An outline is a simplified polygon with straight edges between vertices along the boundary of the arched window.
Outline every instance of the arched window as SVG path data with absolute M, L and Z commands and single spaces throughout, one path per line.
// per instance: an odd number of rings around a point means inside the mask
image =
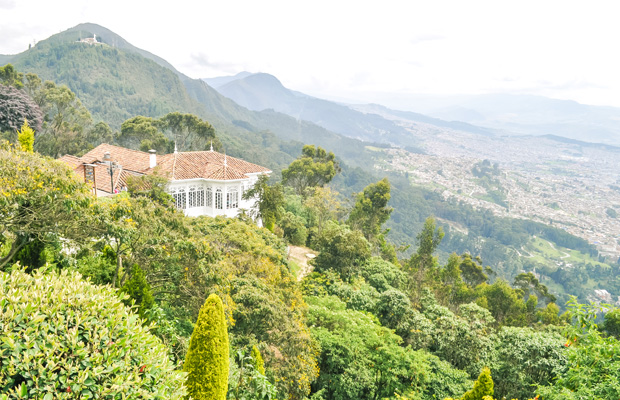
M 174 199 L 175 205 L 176 208 L 181 209 L 186 209 L 187 207 L 187 194 L 185 188 L 175 188 L 171 190 L 171 193 Z
M 219 187 L 216 191 L 215 196 L 215 208 L 220 210 L 223 209 L 223 194 L 221 189 Z
M 189 208 L 200 207 L 204 207 L 204 187 L 200 185 L 196 186 L 197 185 L 193 185 L 189 187 Z
M 206 204 L 208 207 L 212 207 L 213 205 L 213 194 L 211 186 L 207 186 L 206 191 Z
M 238 189 L 236 188 L 228 188 L 228 190 L 226 196 L 226 203 L 227 209 L 231 209 L 238 208 Z

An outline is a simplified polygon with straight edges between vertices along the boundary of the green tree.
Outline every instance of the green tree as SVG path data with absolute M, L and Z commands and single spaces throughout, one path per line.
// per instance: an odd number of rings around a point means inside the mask
M 225 316 L 221 299 L 215 294 L 211 294 L 207 299 L 202 307 L 192 334 L 189 347 L 183 367 L 184 371 L 188 373 L 186 385 L 188 392 L 187 398 L 198 400 L 225 400 L 228 389 L 229 361 L 229 342 Z
M 531 295 L 529 294 L 534 294 L 538 298 L 539 302 L 552 303 L 556 301 L 556 298 L 553 294 L 549 293 L 548 289 L 543 283 L 542 285 L 532 272 L 526 273 L 521 273 L 514 278 L 513 287 L 523 290 L 525 300 Z
M 255 199 L 255 213 L 252 217 L 261 219 L 263 225 L 272 232 L 276 222 L 281 218 L 284 202 L 284 196 L 282 186 L 278 184 L 271 186 L 268 185 L 269 176 L 265 174 L 261 174 L 252 188 L 246 191 L 243 195 L 243 200 Z
M 33 152 L 34 138 L 34 131 L 29 125 L 27 119 L 25 119 L 21 129 L 18 133 L 18 140 L 22 151 L 31 153 Z
M 381 233 L 381 227 L 389 218 L 393 208 L 388 207 L 388 203 L 390 199 L 390 182 L 385 178 L 375 183 L 368 185 L 362 192 L 357 195 L 356 202 L 348 218 L 348 223 L 353 229 L 357 229 L 363 232 L 367 240 L 373 244 Z
M 471 288 L 474 288 L 479 285 L 488 281 L 488 277 L 481 263 L 481 259 L 478 257 L 472 260 L 471 254 L 466 253 L 461 256 L 461 261 L 459 267 L 463 281 Z
M 360 268 L 371 256 L 370 245 L 360 231 L 352 230 L 345 226 L 339 224 L 334 221 L 329 221 L 326 226 L 322 234 L 317 240 L 317 248 L 320 252 L 313 262 L 317 271 L 323 271 L 331 269 L 339 273 L 343 280 L 348 280 L 358 273 Z
M 312 214 L 316 220 L 317 234 L 320 235 L 326 222 L 331 219 L 336 219 L 338 213 L 342 206 L 339 200 L 336 192 L 327 187 L 316 187 L 311 196 L 307 197 L 303 204 Z
M 568 400 L 589 399 L 603 400 L 620 398 L 620 382 L 618 378 L 620 371 L 620 342 L 614 337 L 603 337 L 595 322 L 603 307 L 611 307 L 607 305 L 599 305 L 592 303 L 588 305 L 579 304 L 573 296 L 567 304 L 573 323 L 566 331 L 567 339 L 566 346 L 568 361 L 558 373 L 557 379 L 547 386 L 538 386 L 537 393 L 544 399 L 564 399 Z
M 66 86 L 57 86 L 54 82 L 46 81 L 37 89 L 32 89 L 37 92 L 33 97 L 44 113 L 44 122 L 41 130 L 37 130 L 37 138 L 34 149 L 43 154 L 55 157 L 65 154 L 77 154 L 90 147 L 86 140 L 86 134 L 92 123 L 92 118 L 90 113 L 82 104 L 79 98 Z
M 169 140 L 162 131 L 163 124 L 158 120 L 153 118 L 141 116 L 137 116 L 122 122 L 120 134 L 117 138 L 117 142 L 122 146 L 134 149 L 145 151 L 152 149 L 164 154 L 172 151 L 174 147 L 174 141 Z
M 620 309 L 616 308 L 609 311 L 605 314 L 604 321 L 604 328 L 607 333 L 615 338 L 620 339 Z
M 488 309 L 496 320 L 498 325 L 523 326 L 527 324 L 527 309 L 520 292 L 514 289 L 504 280 L 499 279 L 491 285 L 485 284 L 480 285 L 475 289 L 479 297 L 477 301 Z
M 45 158 L 35 153 L 24 152 L 13 148 L 9 145 L 0 146 L 0 221 L 0 235 L 9 241 L 9 251 L 0 260 L 0 269 L 10 262 L 19 250 L 35 239 L 45 243 L 55 242 L 60 238 L 72 241 L 89 239 L 89 233 L 84 231 L 84 226 L 88 226 L 91 213 L 90 205 L 92 198 L 90 190 L 65 163 Z
M 566 349 L 563 345 L 564 340 L 559 333 L 536 331 L 530 328 L 504 327 L 497 333 L 496 348 L 497 358 L 493 369 L 495 385 L 494 389 L 497 398 L 510 398 L 529 399 L 535 396 L 535 386 L 540 385 L 548 385 L 554 381 L 557 373 L 563 369 L 567 362 Z
M 436 228 L 434 217 L 428 217 L 425 222 L 423 230 L 417 235 L 418 249 L 405 264 L 405 269 L 409 275 L 408 284 L 409 293 L 413 300 L 417 300 L 420 294 L 420 288 L 424 286 L 431 287 L 436 286 L 436 282 L 438 282 L 439 266 L 437 259 L 433 254 L 443 239 L 444 233 L 441 227 Z
M 150 287 L 141 268 L 136 264 L 134 264 L 130 278 L 126 280 L 123 286 L 121 287 L 120 292 L 127 294 L 129 299 L 122 300 L 124 304 L 129 306 L 133 303 L 137 310 L 138 314 L 142 317 L 145 317 L 147 311 L 153 306 L 154 302 Z
M 178 112 L 172 112 L 159 119 L 164 130 L 170 131 L 170 138 L 177 144 L 179 151 L 184 151 L 204 149 L 209 141 L 213 141 L 216 149 L 220 147 L 219 141 L 216 137 L 214 127 L 209 123 L 192 114 L 182 114 Z
M 333 152 L 328 153 L 323 148 L 312 145 L 305 145 L 302 150 L 302 155 L 290 164 L 288 168 L 284 169 L 282 172 L 283 183 L 294 188 L 297 194 L 304 196 L 306 195 L 306 189 L 312 187 L 321 187 L 330 182 L 340 170 L 339 163 L 335 160 L 335 156 Z
M 303 218 L 294 214 L 290 212 L 285 212 L 280 220 L 279 225 L 283 231 L 283 237 L 288 240 L 292 244 L 298 246 L 305 246 L 308 233 Z
M 339 400 L 356 399 L 375 399 L 392 398 L 395 393 L 416 394 L 422 398 L 443 397 L 461 393 L 470 384 L 465 373 L 455 370 L 446 363 L 424 352 L 401 346 L 402 339 L 386 328 L 377 323 L 371 314 L 347 309 L 345 303 L 334 296 L 325 297 L 308 297 L 309 310 L 308 317 L 313 336 L 319 344 L 321 349 L 319 363 L 321 373 L 312 385 L 313 393 L 323 393 L 324 398 Z
M 24 77 L 23 74 L 17 71 L 12 64 L 8 64 L 0 67 L 0 84 L 14 87 L 17 89 L 22 89 L 24 85 L 23 86 L 23 81 Z

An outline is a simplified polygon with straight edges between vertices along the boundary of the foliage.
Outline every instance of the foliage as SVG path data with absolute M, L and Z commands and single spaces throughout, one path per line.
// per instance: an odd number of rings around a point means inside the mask
M 215 294 L 211 294 L 206 300 L 200 312 L 190 340 L 189 347 L 182 370 L 188 373 L 186 385 L 188 392 L 187 398 L 199 400 L 224 400 L 228 391 L 229 357 L 229 342 L 225 316 L 221 299 Z
M 468 382 L 464 374 L 460 374 L 426 353 L 414 351 L 400 346 L 401 339 L 388 329 L 382 327 L 374 321 L 372 316 L 358 311 L 347 310 L 345 304 L 333 296 L 306 298 L 310 306 L 309 319 L 313 335 L 321 345 L 320 366 L 321 373 L 312 386 L 314 392 L 321 391 L 326 398 L 339 399 L 384 398 L 393 396 L 395 392 L 402 393 L 416 393 L 452 395 L 459 392 Z M 443 374 L 447 375 L 454 379 L 448 383 L 442 379 L 436 379 Z
M 552 303 L 556 301 L 556 298 L 553 294 L 549 293 L 548 288 L 544 285 L 540 283 L 538 279 L 531 271 L 527 273 L 522 273 L 518 275 L 514 278 L 513 287 L 517 288 L 522 290 L 524 294 L 524 299 L 527 299 L 531 293 L 535 294 L 539 301 L 543 301 L 543 300 L 547 303 Z
M 314 187 L 322 187 L 331 181 L 340 170 L 339 163 L 335 160 L 335 156 L 333 152 L 328 153 L 323 148 L 312 145 L 305 145 L 302 150 L 302 155 L 290 164 L 289 167 L 282 171 L 282 175 L 283 183 L 294 188 L 297 194 L 301 195 L 305 195 L 306 189 Z
M 27 119 L 25 119 L 21 129 L 18 133 L 18 141 L 20 145 L 22 151 L 33 153 L 34 135 L 34 131 L 29 125 Z
M 538 393 L 544 398 L 558 398 L 570 400 L 575 399 L 611 399 L 620 397 L 620 382 L 618 378 L 620 374 L 620 342 L 614 337 L 603 337 L 599 331 L 595 322 L 597 315 L 601 310 L 601 306 L 593 304 L 587 305 L 579 304 L 573 296 L 568 305 L 569 311 L 573 318 L 573 324 L 567 331 L 568 340 L 565 345 L 568 349 L 568 362 L 551 385 L 538 387 Z
M 116 140 L 118 144 L 124 147 L 147 151 L 153 149 L 161 153 L 168 153 L 172 151 L 174 147 L 174 142 L 165 137 L 161 131 L 161 122 L 153 118 L 141 116 L 136 116 L 127 120 L 122 123 L 120 133 Z
M 342 205 L 338 198 L 338 193 L 327 187 L 316 187 L 310 196 L 306 198 L 303 204 L 310 212 L 316 221 L 317 233 L 320 235 L 326 222 L 332 219 L 336 219 L 338 213 L 341 209 Z
M 252 362 L 254 366 L 259 373 L 263 375 L 265 375 L 264 361 L 260 352 L 260 351 L 256 345 L 252 346 L 251 354 Z
M 356 230 L 351 230 L 344 225 L 340 225 L 334 221 L 329 221 L 321 235 L 317 239 L 316 249 L 320 251 L 319 255 L 313 260 L 316 270 L 321 271 L 332 269 L 340 274 L 344 280 L 350 279 L 353 275 L 357 273 L 361 265 L 371 256 L 370 245 L 361 232 Z
M 17 89 L 22 89 L 24 85 L 23 84 L 23 73 L 19 73 L 12 64 L 8 64 L 4 66 L 0 66 L 0 84 L 2 85 L 15 87 Z
M 491 372 L 489 368 L 485 366 L 482 370 L 478 378 L 474 383 L 473 388 L 462 396 L 461 400 L 483 400 L 487 396 L 493 396 L 494 392 L 494 383 L 491 376 Z
M 133 197 L 139 197 L 141 196 L 149 198 L 153 201 L 165 206 L 171 206 L 173 203 L 173 198 L 166 190 L 169 180 L 164 176 L 159 173 L 158 167 L 155 167 L 153 173 L 137 176 L 129 176 L 126 182 L 129 194 Z
M 0 327 L 3 340 L 0 346 L 0 391 L 10 399 L 29 398 L 94 398 L 179 399 L 186 392 L 183 386 L 184 374 L 178 372 L 170 361 L 165 346 L 143 326 L 137 315 L 132 314 L 120 301 L 113 289 L 93 285 L 81 279 L 80 274 L 64 271 L 59 274 L 38 270 L 31 276 L 17 269 L 10 273 L 0 273 Z
M 436 227 L 434 218 L 428 217 L 425 222 L 424 227 L 421 232 L 417 235 L 418 248 L 405 265 L 405 267 L 409 275 L 409 286 L 411 290 L 422 282 L 428 283 L 432 278 L 438 267 L 437 257 L 433 255 L 444 237 L 444 233 L 441 227 Z
M 38 105 L 28 96 L 24 90 L 20 90 L 13 87 L 0 84 L 0 132 L 9 132 L 13 133 L 19 130 L 25 120 L 29 120 L 35 130 L 39 130 L 41 126 L 43 119 L 42 113 Z
M 389 218 L 392 209 L 387 206 L 390 199 L 390 185 L 388 180 L 385 178 L 374 184 L 368 185 L 362 192 L 357 195 L 356 202 L 348 218 L 348 222 L 353 228 L 361 230 L 370 242 L 380 233 L 381 227 Z
M 474 377 L 485 365 L 490 365 L 495 356 L 493 350 L 496 345 L 492 336 L 493 331 L 494 319 L 487 310 L 474 304 L 468 304 L 460 307 L 460 316 L 454 313 L 445 307 L 439 306 L 430 292 L 426 291 L 422 301 L 423 306 L 421 311 L 428 323 L 418 325 L 428 327 L 427 333 L 431 338 L 429 349 L 432 353 L 449 362 L 456 368 L 464 370 Z
M 145 278 L 144 273 L 136 263 L 132 269 L 131 275 L 129 279 L 125 281 L 124 285 L 120 288 L 120 292 L 128 295 L 129 299 L 122 300 L 124 304 L 129 306 L 133 304 L 136 308 L 139 315 L 144 318 L 147 310 L 153 306 L 154 302 L 150 287 Z
M 44 122 L 36 138 L 35 149 L 43 154 L 57 157 L 64 154 L 76 154 L 88 148 L 87 133 L 92 124 L 92 118 L 90 113 L 82 104 L 79 98 L 66 86 L 57 86 L 54 82 L 46 81 L 42 83 L 36 76 L 28 74 L 28 88 L 31 94 L 44 113 Z
M 305 245 L 308 234 L 303 218 L 294 214 L 290 212 L 285 212 L 279 222 L 279 225 L 282 229 L 284 233 L 284 238 L 288 240 L 291 244 L 299 246 Z
M 497 360 L 493 369 L 495 378 L 495 395 L 499 397 L 527 399 L 534 397 L 536 385 L 551 385 L 556 376 L 565 366 L 567 359 L 566 355 L 567 351 L 563 344 L 563 338 L 558 333 L 534 331 L 527 328 L 503 327 L 498 334 L 496 344 Z
M 615 337 L 616 339 L 620 339 L 620 309 L 616 308 L 609 311 L 605 314 L 604 321 L 604 328 L 606 332 L 610 335 Z
M 91 198 L 89 188 L 75 176 L 74 172 L 64 163 L 45 158 L 37 154 L 21 151 L 6 145 L 4 149 L 0 147 L 0 219 L 4 222 L 0 228 L 0 235 L 11 240 L 11 248 L 6 256 L 0 259 L 0 269 L 10 261 L 20 249 L 35 239 L 44 242 L 54 241 L 61 237 L 65 240 L 84 239 L 84 225 L 88 223 Z
M 122 123 L 120 133 L 117 138 L 117 142 L 122 146 L 145 151 L 153 149 L 162 153 L 170 153 L 177 145 L 178 151 L 201 150 L 206 150 L 210 144 L 217 148 L 221 147 L 220 141 L 215 137 L 215 130 L 211 124 L 192 114 L 182 114 L 178 112 L 172 112 L 158 119 L 142 116 L 135 116 Z
M 254 186 L 245 192 L 242 196 L 244 200 L 255 199 L 255 207 L 257 214 L 252 217 L 259 217 L 266 228 L 272 231 L 277 220 L 281 219 L 282 211 L 282 207 L 284 203 L 284 197 L 281 184 L 277 184 L 273 186 L 269 186 L 267 182 L 269 178 L 266 174 L 262 174 L 258 178 Z
M 491 285 L 485 283 L 478 286 L 476 289 L 478 296 L 477 302 L 489 310 L 499 325 L 524 326 L 527 324 L 527 310 L 526 305 L 519 292 L 515 291 L 506 281 L 499 279 Z
M 229 391 L 228 389 L 227 399 L 232 400 L 275 400 L 278 393 L 276 387 L 269 381 L 265 375 L 264 367 L 262 370 L 256 364 L 257 358 L 261 356 L 256 346 L 252 346 L 251 356 L 246 355 L 245 350 L 238 350 L 231 360 L 230 366 Z
M 209 123 L 192 114 L 182 114 L 178 112 L 172 112 L 160 118 L 164 131 L 169 132 L 167 136 L 176 143 L 180 151 L 188 151 L 191 149 L 207 149 L 207 145 L 211 140 L 211 144 L 215 144 L 216 149 L 221 147 L 219 140 L 215 137 L 215 128 Z

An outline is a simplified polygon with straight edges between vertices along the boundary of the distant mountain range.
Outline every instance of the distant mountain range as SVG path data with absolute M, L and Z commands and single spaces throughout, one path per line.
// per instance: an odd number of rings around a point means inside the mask
M 499 94 L 472 96 L 414 96 L 393 101 L 409 111 L 399 111 L 378 105 L 341 104 L 309 96 L 286 88 L 272 75 L 261 73 L 253 74 L 243 72 L 234 76 L 203 79 L 223 95 L 252 110 L 273 109 L 297 118 L 307 120 L 344 135 L 365 140 L 375 140 L 400 145 L 412 145 L 412 137 L 397 121 L 406 121 L 485 135 L 551 135 L 589 142 L 620 145 L 620 108 L 584 105 L 573 101 L 552 99 L 539 96 Z
M 584 105 L 571 100 L 561 100 L 531 95 L 499 94 L 444 96 L 400 96 L 387 94 L 381 99 L 390 106 L 414 111 L 440 119 L 461 121 L 498 131 L 502 134 L 535 135 L 555 135 L 587 142 L 607 143 L 616 146 L 620 145 L 620 108 L 615 107 Z

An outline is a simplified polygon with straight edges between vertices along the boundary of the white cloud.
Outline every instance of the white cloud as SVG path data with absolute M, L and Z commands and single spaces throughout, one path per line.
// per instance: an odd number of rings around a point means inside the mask
M 0 9 L 11 9 L 15 7 L 16 1 L 14 0 L 0 0 Z
M 174 5 L 149 1 L 108 0 L 104 3 L 86 3 L 80 0 L 19 0 L 0 0 L 0 54 L 10 54 L 25 50 L 28 44 L 83 22 L 92 21 L 113 30 L 131 43 L 166 59 L 181 71 L 196 78 L 217 74 L 228 75 L 244 70 L 268 72 L 276 76 L 288 87 L 302 91 L 329 91 L 332 96 L 372 100 L 372 92 L 457 94 L 508 91 L 552 94 L 585 102 L 620 105 L 620 59 L 615 55 L 616 38 L 620 36 L 620 24 L 616 23 L 615 1 L 579 2 L 568 0 L 533 1 L 457 0 L 420 1 L 390 0 L 381 3 L 362 0 L 327 1 L 246 0 L 197 2 L 190 0 L 177 0 Z

